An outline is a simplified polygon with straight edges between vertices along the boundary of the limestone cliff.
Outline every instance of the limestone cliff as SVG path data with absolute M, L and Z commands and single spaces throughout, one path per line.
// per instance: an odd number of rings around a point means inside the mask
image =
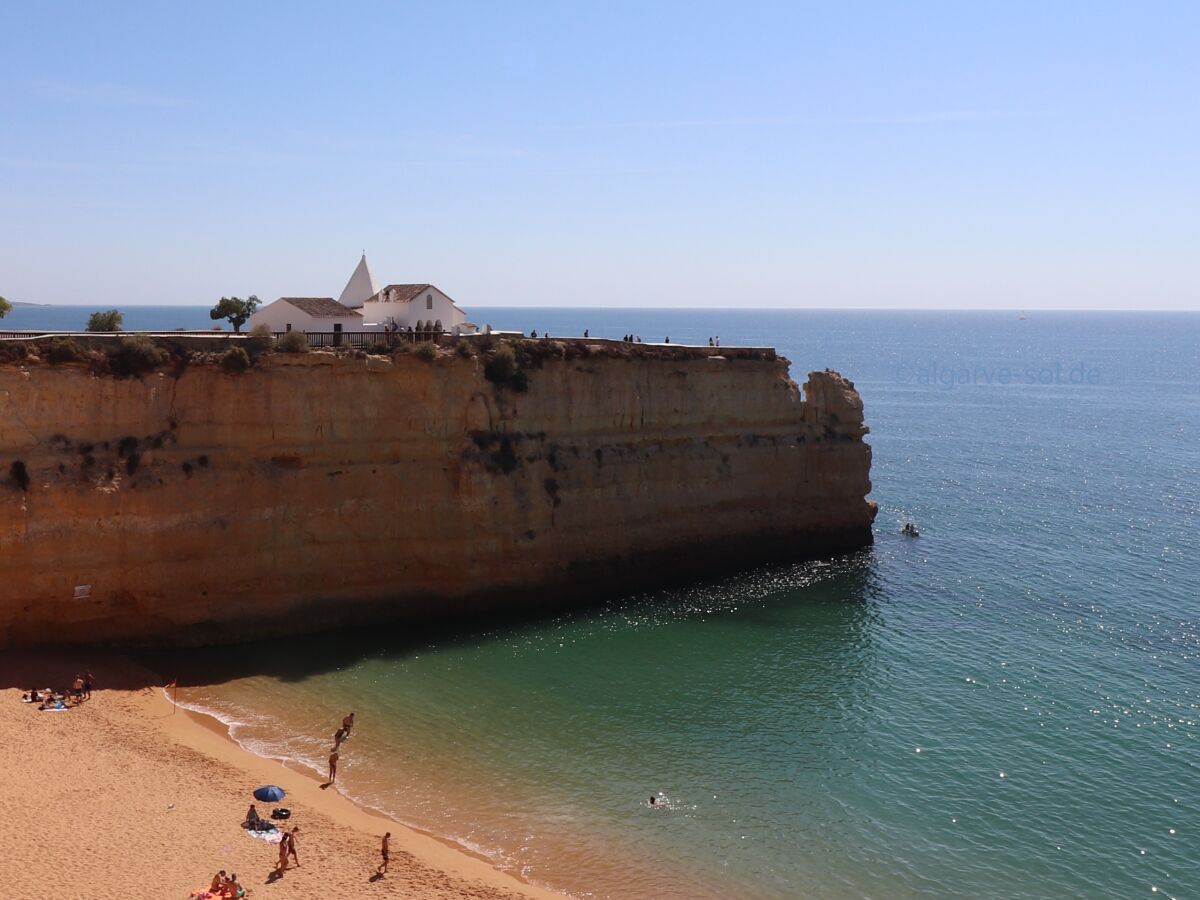
M 690 576 L 723 567 L 853 548 L 871 542 L 870 457 L 860 398 L 851 384 L 832 371 L 810 374 L 803 400 L 783 361 L 768 353 L 753 358 L 592 355 L 546 359 L 521 393 L 489 382 L 480 359 L 443 351 L 437 359 L 268 354 L 243 375 L 226 374 L 216 365 L 193 365 L 131 379 L 94 374 L 81 364 L 11 363 L 0 365 L 0 646 L 43 641 L 198 643 L 340 624 L 524 603 L 576 604 L 595 593 Z

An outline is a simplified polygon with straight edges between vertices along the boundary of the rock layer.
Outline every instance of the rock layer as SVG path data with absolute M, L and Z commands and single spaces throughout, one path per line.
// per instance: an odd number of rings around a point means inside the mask
M 355 358 L 313 353 L 267 356 L 241 376 L 207 365 L 125 379 L 91 374 L 84 365 L 0 365 L 0 646 L 39 642 L 205 643 L 346 624 L 532 603 L 575 604 L 600 593 L 699 575 L 718 569 L 856 548 L 871 541 L 870 456 L 860 399 L 852 384 L 831 371 L 811 373 L 803 398 L 781 359 L 615 357 L 610 355 L 544 361 L 522 394 L 487 381 L 480 359 L 444 353 L 433 362 L 411 356 Z

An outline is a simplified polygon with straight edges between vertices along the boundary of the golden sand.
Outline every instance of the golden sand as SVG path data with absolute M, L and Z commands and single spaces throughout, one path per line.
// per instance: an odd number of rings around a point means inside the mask
M 374 897 L 550 898 L 562 896 L 523 883 L 465 851 L 359 807 L 307 774 L 242 750 L 216 721 L 174 708 L 152 675 L 120 657 L 5 654 L 0 663 L 0 879 L 6 898 L 187 898 L 191 891 L 207 886 L 218 869 L 236 873 L 253 898 Z M 273 878 L 279 848 L 250 836 L 240 827 L 257 785 L 280 784 L 300 832 L 296 844 L 301 865 Z M 67 712 L 44 712 L 19 700 L 23 689 L 66 686 L 83 665 L 96 674 L 98 687 L 91 700 Z M 380 859 L 380 837 L 391 831 L 391 863 L 387 876 L 374 878 Z M 275 804 L 256 804 L 263 816 Z

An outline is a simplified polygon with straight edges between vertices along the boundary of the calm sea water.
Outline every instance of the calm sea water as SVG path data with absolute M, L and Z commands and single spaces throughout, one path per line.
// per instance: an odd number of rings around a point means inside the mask
M 207 653 L 196 681 L 221 680 L 180 694 L 220 714 L 249 748 L 321 767 L 340 716 L 354 708 L 360 725 L 341 756 L 341 789 L 408 822 L 457 839 L 540 882 L 593 897 L 1198 897 L 1200 889 L 1200 315 L 931 313 L 496 309 L 481 317 L 502 328 L 659 339 L 776 345 L 793 363 L 793 377 L 829 365 L 855 380 L 864 397 L 875 455 L 873 498 L 880 504 L 875 547 L 852 557 L 755 571 L 652 595 L 620 597 L 586 614 L 508 624 L 462 621 L 427 629 L 363 632 L 245 647 L 219 664 Z M 910 518 L 922 529 L 915 541 L 897 533 Z M 655 791 L 668 798 L 665 810 L 645 804 Z

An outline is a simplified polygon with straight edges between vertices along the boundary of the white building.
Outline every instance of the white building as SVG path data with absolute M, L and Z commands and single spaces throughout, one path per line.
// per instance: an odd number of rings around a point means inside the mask
M 364 253 L 337 301 L 343 305 L 353 309 L 361 308 L 367 299 L 378 293 L 379 289 L 367 261 Z
M 312 332 L 349 332 L 401 330 L 419 332 L 448 332 L 454 334 L 474 332 L 475 327 L 466 322 L 466 313 L 443 292 L 430 284 L 393 284 L 379 290 L 364 253 L 338 299 L 283 297 L 257 310 L 248 322 L 251 329 L 263 323 L 273 332 L 297 331 Z
M 364 330 L 363 316 L 356 310 L 349 308 L 330 298 L 315 298 L 283 297 L 259 309 L 249 318 L 250 329 L 264 323 L 273 332 L 301 331 L 306 332 L 360 332 Z
M 417 331 L 429 330 L 459 333 L 466 324 L 466 313 L 460 308 L 443 292 L 431 284 L 390 284 L 364 301 L 361 310 L 366 330 L 374 330 L 376 324 L 380 330 L 388 326 Z

